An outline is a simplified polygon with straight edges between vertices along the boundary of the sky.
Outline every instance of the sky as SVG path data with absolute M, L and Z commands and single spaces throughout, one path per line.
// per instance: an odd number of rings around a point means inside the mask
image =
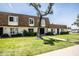
M 79 13 L 79 3 L 55 3 L 53 7 L 52 5 L 53 12 L 54 13 L 47 16 L 49 19 L 51 23 L 60 24 L 66 25 L 70 27 L 71 25 L 72 23 L 73 25 L 73 21 L 74 22 L 76 18 Z M 0 11 L 8 12 L 17 13 L 29 15 L 35 15 L 36 17 L 36 10 L 31 6 L 27 3 L 26 4 L 24 3 L 0 3 Z M 44 3 L 40 4 L 42 5 L 41 11 L 42 9 L 44 11 L 47 7 L 48 4 Z M 73 27 L 75 28 L 76 27 L 72 26 Z

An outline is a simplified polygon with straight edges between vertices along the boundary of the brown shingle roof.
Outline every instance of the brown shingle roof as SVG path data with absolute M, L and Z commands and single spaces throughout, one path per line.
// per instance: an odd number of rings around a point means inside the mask
M 8 23 L 8 16 L 11 16 L 9 15 L 14 16 L 18 16 L 19 20 L 19 25 L 15 27 L 22 27 L 20 26 L 25 27 L 29 27 L 29 23 L 28 25 L 29 21 L 28 23 L 29 19 L 29 17 L 35 18 L 34 19 L 34 27 L 37 27 L 39 23 L 39 18 L 40 17 L 27 15 L 14 13 L 4 12 L 0 12 L 0 26 L 9 26 Z M 50 25 L 49 19 L 47 17 L 43 18 L 45 19 L 46 27 L 49 27 Z M 11 24 L 11 26 L 12 26 L 12 25 Z
M 50 24 L 50 28 L 67 28 L 67 26 L 65 25 L 54 24 Z
M 35 16 L 28 15 L 22 14 L 13 13 L 5 12 L 0 12 L 0 26 L 11 26 L 13 25 L 8 25 L 8 16 L 11 16 L 9 15 L 14 16 L 18 16 L 19 20 L 19 25 L 15 27 L 29 27 L 29 23 L 28 25 L 29 21 L 28 23 L 29 20 L 29 16 L 30 17 L 34 18 L 34 27 L 38 27 L 39 21 L 39 17 Z M 67 26 L 65 25 L 54 24 L 50 24 L 49 20 L 46 16 L 44 19 L 45 19 L 46 27 L 49 28 L 67 28 Z

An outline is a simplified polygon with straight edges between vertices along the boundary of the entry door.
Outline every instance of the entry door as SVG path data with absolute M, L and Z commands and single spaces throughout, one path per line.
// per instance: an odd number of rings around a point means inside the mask
M 57 29 L 57 34 L 59 34 L 59 29 Z
M 53 29 L 51 29 L 52 34 L 53 33 Z
M 40 34 L 44 34 L 44 28 L 40 28 Z
M 0 28 L 0 37 L 3 33 L 3 28 Z

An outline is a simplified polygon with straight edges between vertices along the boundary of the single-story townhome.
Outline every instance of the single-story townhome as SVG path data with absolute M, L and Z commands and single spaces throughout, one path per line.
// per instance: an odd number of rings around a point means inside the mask
M 28 32 L 37 32 L 37 30 L 39 23 L 39 17 L 35 16 L 26 15 L 22 14 L 11 13 L 7 12 L 0 12 L 0 36 L 3 34 L 7 34 L 11 36 L 12 35 L 18 34 L 19 33 L 23 34 L 23 31 L 26 30 Z M 43 34 L 44 34 L 51 31 L 52 32 L 56 33 L 54 34 L 60 33 L 63 29 L 63 31 L 68 28 L 66 27 L 68 26 L 64 25 L 50 24 L 50 22 L 48 18 L 46 17 L 42 19 L 41 24 L 40 33 Z
M 49 31 L 53 33 L 54 34 L 60 34 L 62 32 L 67 32 L 67 26 L 66 25 L 54 24 L 50 24 Z

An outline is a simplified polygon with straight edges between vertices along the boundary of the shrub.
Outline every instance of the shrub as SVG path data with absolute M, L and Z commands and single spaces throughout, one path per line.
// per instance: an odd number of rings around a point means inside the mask
M 23 32 L 23 36 L 27 36 L 28 33 L 25 29 Z
M 24 36 L 20 33 L 13 35 L 10 36 L 13 37 L 20 37 Z
M 48 33 L 45 34 L 47 35 L 53 35 L 53 33 L 52 32 L 48 32 Z
M 27 32 L 25 29 L 23 32 L 23 36 L 36 36 L 36 32 Z
M 27 36 L 36 36 L 36 33 L 34 32 L 28 32 Z
M 1 38 L 6 38 L 10 36 L 7 34 L 3 34 L 2 33 Z
M 38 35 L 36 34 L 38 33 L 34 32 L 34 36 Z
M 65 34 L 69 34 L 69 31 L 65 32 L 61 32 L 60 34 L 62 35 Z

